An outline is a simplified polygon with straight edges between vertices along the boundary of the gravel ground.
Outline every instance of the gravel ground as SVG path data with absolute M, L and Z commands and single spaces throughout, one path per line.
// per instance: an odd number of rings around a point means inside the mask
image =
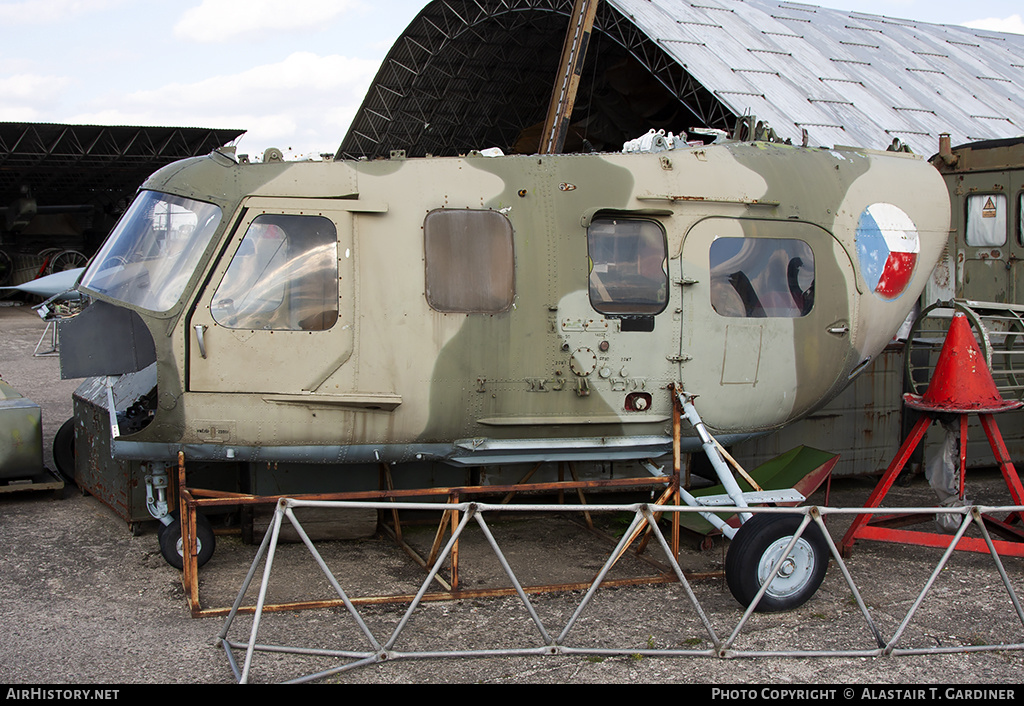
M 23 492 L 0 496 L 0 684 L 216 684 L 236 681 L 218 638 L 225 624 L 224 617 L 192 618 L 178 574 L 162 560 L 153 526 L 133 537 L 123 520 L 99 502 L 70 485 L 61 492 Z M 323 681 L 343 683 L 504 684 L 664 683 L 709 684 L 1019 684 L 1024 652 L 1015 649 L 920 656 L 856 657 L 777 657 L 651 656 L 645 650 L 711 650 L 710 637 L 678 583 L 602 589 L 569 633 L 566 645 L 625 650 L 619 655 L 572 654 L 456 659 L 401 659 L 328 676 Z M 1024 630 L 989 556 L 957 552 L 904 632 L 901 648 L 1024 644 Z M 423 603 L 403 629 L 395 651 L 506 649 L 543 646 L 539 631 L 517 597 Z M 817 595 L 794 612 L 753 616 L 734 646 L 742 650 L 874 649 L 874 639 L 834 563 Z M 487 516 L 518 577 L 526 584 L 588 581 L 606 560 L 610 547 L 572 522 L 549 516 Z M 44 408 L 45 464 L 53 468 L 49 448 L 54 432 L 69 415 L 75 381 L 60 381 L 56 359 L 31 357 L 44 326 L 30 309 L 0 307 L 0 377 Z M 895 632 L 937 563 L 936 550 L 861 542 L 848 564 L 875 622 L 885 637 Z M 354 596 L 414 592 L 424 573 L 385 537 L 317 544 L 344 589 Z M 266 613 L 262 620 L 258 642 L 363 651 L 368 644 L 343 608 Z M 231 606 L 257 549 L 231 534 L 219 536 L 216 555 L 200 573 L 200 598 L 205 609 Z M 268 592 L 270 601 L 332 598 L 331 588 L 301 545 L 280 546 Z M 287 680 L 335 666 L 341 659 L 258 653 L 253 659 L 249 681 L 260 683 Z M 694 590 L 718 637 L 729 636 L 742 614 L 720 576 L 693 581 Z M 500 586 L 500 568 L 476 530 L 460 546 L 460 578 L 465 588 Z M 532 596 L 530 600 L 549 635 L 559 635 L 583 597 L 582 591 Z M 403 618 L 406 604 L 363 606 L 360 613 L 377 641 L 386 642 Z M 703 552 L 689 541 L 679 561 L 685 571 L 718 572 L 724 564 L 724 541 Z M 862 506 L 875 481 L 849 478 L 833 484 L 830 506 Z M 976 472 L 967 480 L 973 495 L 986 502 L 1009 502 L 999 473 Z M 891 504 L 931 505 L 933 496 L 922 480 L 890 492 Z M 412 526 L 406 530 L 406 540 L 425 555 L 434 536 L 430 526 Z M 652 574 L 652 567 L 631 557 L 616 566 L 613 579 Z M 1017 594 L 1024 594 L 1024 559 L 1004 560 Z M 239 615 L 228 637 L 246 641 L 252 617 Z M 834 516 L 828 525 L 834 538 L 842 537 L 844 519 Z M 597 518 L 611 532 L 617 526 L 613 518 Z

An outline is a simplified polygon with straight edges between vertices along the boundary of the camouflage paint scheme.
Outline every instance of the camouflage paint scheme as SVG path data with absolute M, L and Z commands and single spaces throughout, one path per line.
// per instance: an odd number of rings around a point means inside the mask
M 320 463 L 441 459 L 466 465 L 512 461 L 654 456 L 671 449 L 671 384 L 697 395 L 696 406 L 712 431 L 731 439 L 780 427 L 823 405 L 846 386 L 851 375 L 883 348 L 911 310 L 948 237 L 949 207 L 943 180 L 932 166 L 913 156 L 848 148 L 818 149 L 767 143 L 730 142 L 663 153 L 402 159 L 384 161 L 241 164 L 220 153 L 171 165 L 154 174 L 142 188 L 214 203 L 224 211 L 220 226 L 177 305 L 163 313 L 136 310 L 154 339 L 159 394 L 150 426 L 120 439 L 114 455 L 142 459 L 170 459 L 182 448 L 190 458 L 301 461 Z M 223 328 L 211 317 L 210 299 L 254 213 L 315 213 L 335 221 L 339 240 L 339 321 L 328 331 L 240 331 Z M 436 209 L 483 209 L 504 212 L 514 232 L 515 294 L 513 307 L 497 314 L 442 313 L 429 307 L 424 290 L 424 217 Z M 622 321 L 598 313 L 589 301 L 587 224 L 601 213 L 655 220 L 667 233 L 669 298 L 650 331 L 622 331 Z M 709 246 L 722 237 L 799 238 L 814 250 L 815 290 L 813 310 L 801 318 L 741 318 L 720 316 L 711 306 Z M 915 225 L 921 247 L 910 284 L 891 302 L 872 293 L 860 273 L 856 242 L 859 219 L 869 205 L 894 203 Z M 650 395 L 649 408 L 628 411 L 625 398 L 636 391 Z M 198 353 L 195 326 L 205 326 L 205 358 Z

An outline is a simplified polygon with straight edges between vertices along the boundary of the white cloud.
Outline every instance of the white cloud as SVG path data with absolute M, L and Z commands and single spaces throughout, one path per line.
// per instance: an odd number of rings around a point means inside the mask
M 257 105 L 280 109 L 282 101 L 296 101 L 292 108 L 301 106 L 302 99 L 318 103 L 331 100 L 328 94 L 334 91 L 365 90 L 378 67 L 377 62 L 334 55 L 321 57 L 308 52 L 297 52 L 278 63 L 258 66 L 235 75 L 216 76 L 189 84 L 174 83 L 155 89 L 134 92 L 123 97 L 127 103 L 143 106 L 148 105 L 161 110 L 177 107 L 180 112 L 183 106 L 188 111 L 213 107 L 236 106 L 248 110 Z
M 6 26 L 14 25 L 47 24 L 66 21 L 87 14 L 110 9 L 126 3 L 130 0 L 23 0 L 11 2 L 5 0 L 0 6 L 0 23 Z
M 22 57 L 0 57 L 0 75 L 7 75 L 32 71 L 33 63 L 30 59 Z
M 9 105 L 4 105 L 0 107 L 0 122 L 41 122 L 39 111 L 34 108 L 29 106 Z
M 307 52 L 297 52 L 279 63 L 259 66 L 237 74 L 218 76 L 191 83 L 173 83 L 157 88 L 120 95 L 105 95 L 99 101 L 105 108 L 75 116 L 73 122 L 109 124 L 197 126 L 248 130 L 243 148 L 256 155 L 269 145 L 301 152 L 333 152 L 339 144 L 378 67 L 378 62 L 332 55 L 320 56 Z
M 29 100 L 36 104 L 48 102 L 57 99 L 70 82 L 68 78 L 49 76 L 43 76 L 32 74 L 19 74 L 0 78 L 0 93 L 6 102 L 16 101 L 20 99 Z
M 0 108 L 0 121 L 19 122 L 29 122 L 46 121 L 49 111 L 60 102 L 64 91 L 71 81 L 67 78 L 29 74 L 17 74 L 0 78 L 0 95 L 5 96 Z
M 1024 34 L 1024 20 L 1020 14 L 1015 14 L 1005 18 L 989 18 L 981 19 L 965 22 L 964 25 L 972 28 L 1000 32 Z
M 246 35 L 261 36 L 283 31 L 312 30 L 335 19 L 351 9 L 360 7 L 359 0 L 263 0 L 203 0 L 199 5 L 186 11 L 174 29 L 175 36 L 199 42 L 214 42 Z

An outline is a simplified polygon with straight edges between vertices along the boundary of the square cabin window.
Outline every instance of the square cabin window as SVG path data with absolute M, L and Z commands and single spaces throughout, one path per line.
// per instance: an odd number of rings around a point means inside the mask
M 713 242 L 710 250 L 711 302 L 714 309 L 721 316 L 736 318 L 800 318 L 810 313 L 814 303 L 815 270 L 813 252 L 806 242 L 794 239 L 720 237 Z
M 339 317 L 337 230 L 332 220 L 319 216 L 266 214 L 256 217 L 248 228 L 213 298 L 211 312 L 217 324 L 232 329 L 292 331 L 320 331 L 333 328 Z
M 967 200 L 967 216 L 966 245 L 973 247 L 999 247 L 1005 245 L 1007 228 L 1007 197 L 1003 194 L 981 194 L 969 196 Z
M 426 293 L 428 304 L 437 311 L 448 313 L 499 313 L 511 309 L 515 291 L 515 275 L 512 225 L 506 216 L 498 211 L 441 209 L 429 213 L 424 221 Z
M 652 316 L 664 310 L 668 302 L 667 246 L 665 233 L 659 223 L 649 220 L 622 218 L 596 218 L 588 229 L 588 246 L 590 262 L 589 289 L 591 303 L 595 310 L 606 315 L 629 315 Z

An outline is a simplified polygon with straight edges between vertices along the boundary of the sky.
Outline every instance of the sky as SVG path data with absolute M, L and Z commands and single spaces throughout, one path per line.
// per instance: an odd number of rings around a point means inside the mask
M 5 31 L 0 47 L 0 121 L 111 125 L 182 126 L 248 130 L 237 144 L 238 151 L 258 157 L 268 146 L 282 149 L 289 160 L 336 152 L 385 54 L 427 0 L 89 0 L 0 0 L 0 24 Z M 942 24 L 952 24 L 1024 34 L 1021 0 L 830 0 L 807 4 Z

